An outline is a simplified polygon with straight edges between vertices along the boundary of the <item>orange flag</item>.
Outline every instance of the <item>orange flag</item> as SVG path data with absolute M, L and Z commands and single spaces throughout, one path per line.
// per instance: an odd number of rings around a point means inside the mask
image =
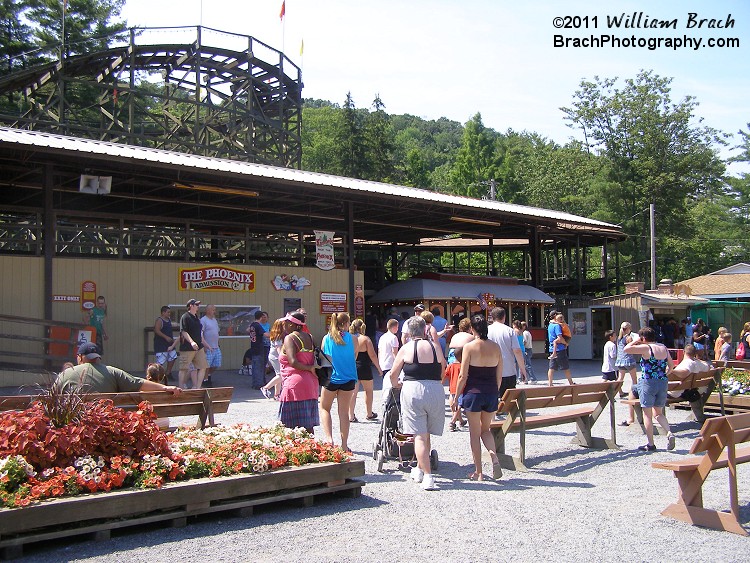
M 280 13 L 280 20 L 284 20 L 283 19 L 285 15 L 285 0 L 282 0 L 282 3 Z

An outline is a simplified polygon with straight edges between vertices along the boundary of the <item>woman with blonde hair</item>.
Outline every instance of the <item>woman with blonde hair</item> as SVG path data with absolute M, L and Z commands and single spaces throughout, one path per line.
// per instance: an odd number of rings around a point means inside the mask
M 638 362 L 634 355 L 628 354 L 624 350 L 627 345 L 637 341 L 639 339 L 638 335 L 632 333 L 632 328 L 630 323 L 626 321 L 621 324 L 619 333 L 616 341 L 617 351 L 617 356 L 615 362 L 615 366 L 618 372 L 618 381 L 624 381 L 626 373 L 629 373 L 631 378 L 630 399 L 636 399 L 632 391 L 636 388 L 637 380 L 637 366 Z M 628 420 L 621 423 L 621 426 L 628 426 L 635 423 L 635 409 L 630 405 Z M 620 392 L 620 398 L 628 396 L 626 393 Z
M 744 359 L 750 359 L 750 321 L 745 323 L 741 332 L 739 342 L 743 342 L 745 351 Z
M 367 411 L 366 420 L 372 421 L 377 419 L 377 414 L 373 412 L 372 408 L 373 402 L 373 377 L 372 368 L 374 366 L 380 376 L 383 375 L 381 367 L 371 339 L 365 334 L 366 326 L 364 322 L 360 319 L 356 319 L 350 324 L 349 332 L 355 337 L 357 354 L 356 357 L 356 364 L 358 380 L 365 392 L 366 407 Z M 349 412 L 350 422 L 358 422 L 355 413 L 355 409 L 357 398 L 357 389 L 358 385 L 355 385 L 355 392 L 350 405 Z
M 320 398 L 321 422 L 326 440 L 333 444 L 331 408 L 335 398 L 337 402 L 341 440 L 341 447 L 348 452 L 348 439 L 350 424 L 349 411 L 351 401 L 355 393 L 355 388 L 358 381 L 356 363 L 357 347 L 353 335 L 349 333 L 350 319 L 348 313 L 332 313 L 328 333 L 324 337 L 321 344 L 321 350 L 330 359 L 332 366 L 331 376 L 327 385 L 323 387 Z

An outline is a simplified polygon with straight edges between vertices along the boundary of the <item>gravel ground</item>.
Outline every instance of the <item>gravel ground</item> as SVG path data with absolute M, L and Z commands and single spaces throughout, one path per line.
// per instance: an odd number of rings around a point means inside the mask
M 561 561 L 747 561 L 747 539 L 730 533 L 698 528 L 660 516 L 660 511 L 676 498 L 677 484 L 670 471 L 651 469 L 651 461 L 683 458 L 700 428 L 687 420 L 688 411 L 667 411 L 677 438 L 677 449 L 665 452 L 665 436 L 657 436 L 657 452 L 648 455 L 635 450 L 646 441 L 638 427 L 618 428 L 619 450 L 594 451 L 570 444 L 576 432 L 574 423 L 527 432 L 527 473 L 506 471 L 501 480 L 478 483 L 465 480 L 472 467 L 467 431 L 447 433 L 432 442 L 439 453 L 438 491 L 424 491 L 397 468 L 397 462 L 386 462 L 383 473 L 377 472 L 371 448 L 381 426 L 369 421 L 352 425 L 350 446 L 367 464 L 361 498 L 323 498 L 307 509 L 292 505 L 269 505 L 247 518 L 212 515 L 193 520 L 186 528 L 137 527 L 118 533 L 109 541 L 99 543 L 75 539 L 26 547 L 27 561 L 266 561 L 376 561 L 407 558 L 414 561 L 550 560 Z M 264 399 L 245 379 L 227 371 L 215 375 L 216 385 L 235 385 L 235 397 L 227 415 L 219 415 L 220 423 L 248 422 L 262 424 L 274 422 L 278 403 Z M 729 508 L 726 469 L 711 475 L 703 491 L 706 507 Z M 739 468 L 739 490 L 743 524 L 750 523 L 750 471 L 745 464 Z M 597 362 L 571 362 L 577 381 L 599 381 Z M 594 428 L 594 435 L 609 436 L 606 412 Z M 627 417 L 625 405 L 616 405 L 617 422 Z M 357 417 L 364 419 L 364 396 L 360 393 Z M 545 360 L 534 360 L 536 373 L 545 373 Z M 508 452 L 517 452 L 516 434 L 508 441 Z

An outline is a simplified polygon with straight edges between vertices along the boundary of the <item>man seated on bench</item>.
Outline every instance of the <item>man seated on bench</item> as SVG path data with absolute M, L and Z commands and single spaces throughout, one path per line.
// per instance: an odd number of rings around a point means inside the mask
M 709 372 L 710 368 L 708 362 L 698 359 L 696 348 L 691 344 L 687 344 L 684 349 L 684 355 L 683 359 L 671 372 L 673 376 L 681 380 L 685 379 L 695 373 Z M 702 388 L 698 389 L 692 389 L 681 391 L 668 392 L 670 399 L 683 399 L 691 402 L 699 400 L 701 394 L 707 390 L 707 388 Z
M 151 391 L 166 391 L 176 395 L 182 392 L 178 386 L 170 386 L 136 377 L 118 368 L 106 365 L 102 362 L 98 347 L 95 343 L 89 342 L 81 345 L 78 350 L 77 357 L 78 365 L 68 369 L 60 373 L 55 383 L 60 385 L 71 384 L 91 393 L 105 393 Z

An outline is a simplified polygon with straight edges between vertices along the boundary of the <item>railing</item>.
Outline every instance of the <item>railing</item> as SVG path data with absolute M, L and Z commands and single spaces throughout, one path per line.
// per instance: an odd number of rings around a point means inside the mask
M 86 328 L 83 324 L 8 315 L 0 315 L 0 325 L 4 329 L 0 336 L 0 370 L 32 373 L 33 374 L 59 372 L 64 362 L 74 360 L 78 345 L 78 330 Z M 28 334 L 33 331 L 37 334 Z

